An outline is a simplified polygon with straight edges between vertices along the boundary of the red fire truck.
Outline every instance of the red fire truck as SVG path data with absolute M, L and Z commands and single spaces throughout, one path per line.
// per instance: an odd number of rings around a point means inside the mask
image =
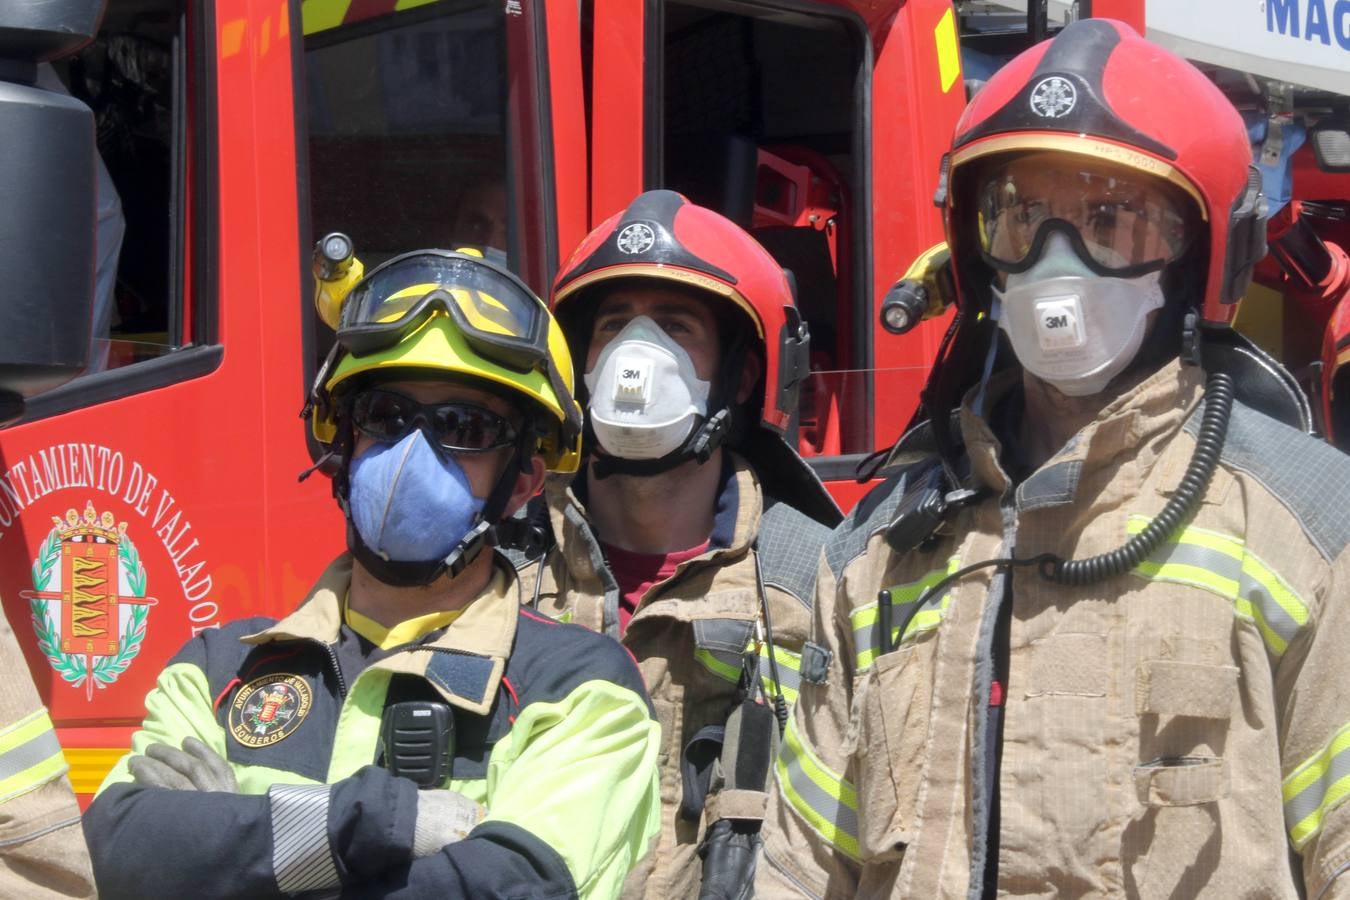
M 498 251 L 542 294 L 562 259 L 589 229 L 647 187 L 670 186 L 745 223 L 792 272 L 813 339 L 812 375 L 795 438 L 848 505 L 861 490 L 850 481 L 856 460 L 893 440 L 907 422 L 941 331 L 938 322 L 900 338 L 876 327 L 876 300 L 918 252 L 941 237 L 931 198 L 939 157 L 964 100 L 955 14 L 948 0 L 584 0 L 580 3 L 536 0 L 120 0 L 109 5 L 96 40 L 75 57 L 54 63 L 55 76 L 95 112 L 102 167 L 97 197 L 105 226 L 94 364 L 87 374 L 29 404 L 25 420 L 0 435 L 0 596 L 59 730 L 77 792 L 88 796 L 126 746 L 157 672 L 191 634 L 239 616 L 280 613 L 293 604 L 342 543 L 339 516 L 324 478 L 296 479 L 314 460 L 297 412 L 330 339 L 313 313 L 307 251 L 317 236 L 336 229 L 350 233 L 367 265 L 411 247 L 470 243 Z

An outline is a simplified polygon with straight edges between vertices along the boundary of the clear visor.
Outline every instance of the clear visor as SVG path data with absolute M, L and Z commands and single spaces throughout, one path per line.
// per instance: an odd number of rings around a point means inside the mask
M 1180 258 L 1196 231 L 1197 213 L 1188 195 L 1178 186 L 1134 170 L 1053 153 L 1028 153 L 992 162 L 981 169 L 974 198 L 976 225 L 983 254 L 991 264 L 1010 272 L 1030 265 L 1053 225 L 1077 235 L 1091 262 L 1108 271 L 1156 268 Z

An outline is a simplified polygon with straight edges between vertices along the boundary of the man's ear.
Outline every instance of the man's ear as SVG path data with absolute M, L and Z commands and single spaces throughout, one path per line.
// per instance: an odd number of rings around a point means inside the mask
M 542 489 L 546 474 L 546 468 L 542 457 L 536 454 L 531 457 L 529 471 L 522 471 L 518 475 L 504 512 L 504 516 L 511 516 Z
M 743 404 L 749 399 L 763 372 L 764 366 L 763 359 L 758 348 L 748 348 L 743 361 L 736 398 L 737 405 Z

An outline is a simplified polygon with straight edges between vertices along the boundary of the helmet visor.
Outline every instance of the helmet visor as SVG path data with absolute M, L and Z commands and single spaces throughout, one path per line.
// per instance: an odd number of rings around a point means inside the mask
M 422 251 L 390 260 L 355 287 L 344 304 L 337 334 L 339 342 L 356 357 L 393 347 L 439 309 L 448 314 L 474 350 L 487 360 L 526 373 L 548 358 L 548 314 L 545 306 L 512 275 L 475 257 L 445 252 Z
M 1049 232 L 1058 228 L 1071 234 L 1087 262 L 1104 274 L 1139 274 L 1175 261 L 1183 254 L 1196 231 L 1197 214 L 1193 203 L 1179 187 L 1136 170 L 1053 153 L 1030 153 L 996 159 L 979 170 L 974 197 L 975 223 L 983 256 L 993 267 L 1017 273 L 1034 263 Z

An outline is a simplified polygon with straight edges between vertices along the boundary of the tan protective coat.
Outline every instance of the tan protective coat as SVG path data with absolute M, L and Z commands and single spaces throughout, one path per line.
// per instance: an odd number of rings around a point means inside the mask
M 752 543 L 758 538 L 776 646 L 794 656 L 801 655 L 809 620 L 811 562 L 806 564 L 805 590 L 798 586 L 800 578 L 783 578 L 771 559 L 786 556 L 813 562 L 829 530 L 781 504 L 771 514 L 780 522 L 771 535 L 761 532 L 764 517 L 758 480 L 748 465 L 737 456 L 734 477 L 734 523 L 728 543 L 681 565 L 672 577 L 653 586 L 642 599 L 621 641 L 637 659 L 663 731 L 658 763 L 661 771 L 662 831 L 650 854 L 629 874 L 624 897 L 697 898 L 702 862 L 696 853 L 708 824 L 720 814 L 748 817 L 762 816 L 763 796 L 712 797 L 698 822 L 679 817 L 683 786 L 680 763 L 685 745 L 703 726 L 724 724 L 738 693 L 733 672 L 720 674 L 699 658 L 698 650 L 711 650 L 706 638 L 696 634 L 695 623 L 707 621 L 757 623 L 762 619 Z M 548 555 L 536 605 L 545 614 L 617 636 L 617 591 L 582 505 L 565 485 L 549 484 L 547 499 L 557 545 Z M 799 679 L 786 656 L 780 654 L 780 675 L 792 698 Z M 533 562 L 521 574 L 523 597 L 531 597 L 541 567 Z M 775 547 L 763 546 L 766 540 L 781 542 Z M 761 673 L 767 672 L 761 655 Z
M 0 898 L 92 897 L 96 896 L 91 866 L 80 825 L 80 812 L 63 764 L 56 772 L 35 781 L 19 773 L 16 778 L 23 783 L 13 788 L 18 792 L 0 802 Z M 46 713 L 18 643 L 2 611 L 0 616 L 0 737 Z M 30 752 L 38 742 L 47 741 L 55 747 L 55 735 L 50 730 L 14 750 L 14 754 L 29 754 L 24 762 L 39 762 Z
M 756 896 L 979 897 L 987 812 L 982 799 L 991 644 L 998 597 L 1011 588 L 1010 660 L 1000 772 L 999 895 L 1029 897 L 1350 897 L 1350 808 L 1343 804 L 1350 780 L 1350 459 L 1241 405 L 1236 407 L 1218 471 L 1187 528 L 1132 572 L 1081 589 L 1055 585 L 1028 569 L 979 569 L 924 605 L 901 634 L 912 601 L 946 571 L 1006 555 L 1081 558 L 1113 550 L 1162 509 L 1192 457 L 1202 374 L 1172 364 L 1117 400 L 1031 477 L 1012 487 L 997 461 L 1001 448 L 986 424 L 963 409 L 962 428 L 975 479 L 993 493 L 943 528 L 934 546 L 897 556 L 883 536 L 905 487 L 903 473 L 874 491 L 833 537 L 820 570 L 812 638 L 835 651 L 826 686 L 805 684 L 780 759 L 766 824 Z M 877 657 L 876 599 L 883 588 L 892 589 L 898 649 Z

